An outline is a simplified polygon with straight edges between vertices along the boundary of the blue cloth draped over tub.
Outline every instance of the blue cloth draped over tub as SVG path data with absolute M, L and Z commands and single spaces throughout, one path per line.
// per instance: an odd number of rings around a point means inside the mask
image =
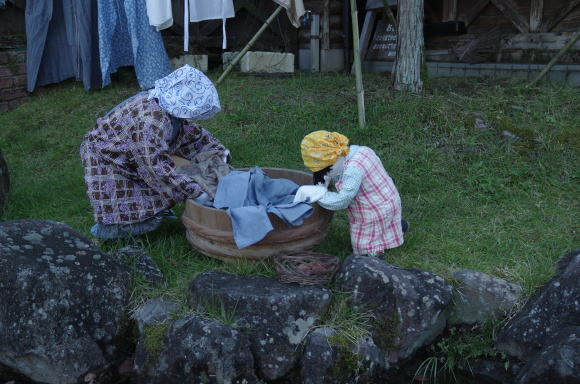
M 72 77 L 83 82 L 84 88 L 99 87 L 101 83 L 101 74 L 98 60 L 99 54 L 97 27 L 97 5 L 95 1 L 64 0 L 35 0 L 26 2 L 25 18 L 27 39 L 27 88 L 31 93 L 36 86 L 59 82 Z
M 238 248 L 244 248 L 262 240 L 273 228 L 267 213 L 272 213 L 276 215 L 286 223 L 295 226 L 301 225 L 312 213 L 313 207 L 305 203 L 292 203 L 295 193 L 299 186 L 291 180 L 285 179 L 274 179 L 267 177 L 258 166 L 248 171 L 234 171 L 220 179 L 214 201 L 214 208 L 227 208 L 227 212 L 232 221 L 233 235 Z
M 98 29 L 100 56 L 100 65 L 102 73 L 102 87 L 110 83 L 110 74 L 115 72 L 120 66 L 134 66 L 140 87 L 145 89 L 153 87 L 155 81 L 171 73 L 171 66 L 160 34 L 154 27 L 149 25 L 145 0 L 98 0 Z

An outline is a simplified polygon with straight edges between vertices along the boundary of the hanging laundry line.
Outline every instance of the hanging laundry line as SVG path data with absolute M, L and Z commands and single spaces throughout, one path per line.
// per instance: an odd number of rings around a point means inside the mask
M 189 51 L 189 22 L 197 22 L 209 20 L 222 20 L 222 31 L 223 35 L 222 42 L 222 49 L 226 49 L 227 45 L 226 24 L 226 19 L 229 18 L 235 17 L 235 12 L 233 4 L 233 0 L 184 0 L 184 51 Z
M 25 18 L 27 42 L 27 88 L 30 93 L 38 86 L 59 82 L 72 77 L 84 83 L 85 90 L 107 86 L 110 82 L 110 74 L 115 72 L 120 66 L 134 66 L 140 88 L 151 88 L 156 80 L 165 76 L 172 70 L 159 30 L 171 26 L 173 21 L 171 15 L 171 0 L 154 0 L 158 7 L 150 14 L 146 4 L 149 0 L 99 0 L 91 1 L 69 0 L 35 0 L 26 2 Z
M 72 77 L 82 81 L 86 90 L 101 84 L 101 75 L 99 65 L 99 51 L 97 35 L 97 2 L 65 0 L 36 0 L 26 2 L 25 18 L 27 42 L 27 54 L 26 58 L 27 74 L 27 89 L 30 93 L 38 86 L 59 82 Z
M 154 86 L 155 81 L 166 76 L 171 72 L 171 68 L 161 35 L 155 28 L 149 25 L 149 19 L 147 15 L 147 8 L 145 0 L 98 0 L 98 30 L 102 83 L 103 87 L 110 83 L 110 74 L 115 72 L 121 66 L 134 66 L 138 81 L 141 88 L 146 89 Z
M 277 16 L 283 8 L 286 9 L 289 19 L 297 29 L 300 25 L 299 20 L 305 13 L 303 4 L 303 0 L 272 0 L 279 5 L 279 6 L 267 20 L 242 50 L 232 61 L 226 68 L 216 82 L 218 86 L 238 63 Z M 357 106 L 359 121 L 359 127 L 363 129 L 366 125 L 366 118 L 364 100 L 364 92 L 361 65 L 360 49 L 359 44 L 360 39 L 358 27 L 358 16 L 356 2 L 355 0 L 350 0 L 351 16 L 353 40 L 353 45 L 354 67 L 356 83 Z
M 286 9 L 287 16 L 294 27 L 299 29 L 300 25 L 300 19 L 305 13 L 303 2 L 303 0 L 273 0 L 278 6 L 276 9 L 252 38 L 237 56 L 232 61 L 218 79 L 215 85 L 219 85 L 243 57 L 283 9 Z

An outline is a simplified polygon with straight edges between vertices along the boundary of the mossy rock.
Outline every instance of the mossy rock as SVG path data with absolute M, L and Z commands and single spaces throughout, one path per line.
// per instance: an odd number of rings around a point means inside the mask
M 148 355 L 147 362 L 151 363 L 157 359 L 165 348 L 164 339 L 167 333 L 171 323 L 164 322 L 164 323 L 145 325 L 144 330 L 144 345 Z
M 353 346 L 351 342 L 347 340 L 339 334 L 337 334 L 329 337 L 329 342 L 338 352 L 338 357 L 336 363 L 327 369 L 326 373 L 331 380 L 331 382 L 337 383 L 356 382 L 371 382 L 371 378 L 372 376 L 370 371 L 371 363 L 363 358 L 364 357 L 352 351 Z
M 376 316 L 373 326 L 374 330 L 374 340 L 379 348 L 386 353 L 397 348 L 397 341 L 399 334 L 400 319 L 396 311 L 393 311 L 389 317 L 385 316 Z

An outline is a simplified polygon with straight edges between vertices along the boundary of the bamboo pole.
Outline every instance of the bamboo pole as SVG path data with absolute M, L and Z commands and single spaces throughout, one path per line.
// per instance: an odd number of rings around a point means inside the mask
M 547 65 L 535 79 L 531 83 L 526 86 L 528 87 L 532 87 L 542 79 L 546 74 L 558 61 L 562 57 L 580 38 L 580 32 L 576 32 L 576 33 L 572 38 L 558 53 Z
M 358 18 L 358 14 L 355 0 L 350 0 L 352 25 L 354 62 L 356 81 L 356 86 L 359 124 L 360 128 L 364 128 L 366 124 L 365 118 L 364 95 L 363 82 L 362 78 L 361 57 L 359 39 Z
M 278 6 L 278 7 L 266 21 L 248 43 L 229 65 L 218 79 L 215 85 L 219 85 L 223 80 L 231 71 L 243 57 L 256 41 L 272 22 L 276 17 L 282 10 L 283 8 L 282 6 Z

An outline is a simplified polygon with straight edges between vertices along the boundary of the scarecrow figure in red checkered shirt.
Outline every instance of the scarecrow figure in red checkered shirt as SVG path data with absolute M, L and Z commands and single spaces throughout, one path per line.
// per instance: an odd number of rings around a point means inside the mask
M 364 146 L 349 145 L 349 139 L 338 132 L 316 131 L 305 136 L 301 144 L 301 152 L 304 163 L 314 174 L 314 185 L 301 187 L 297 192 L 295 201 L 317 202 L 322 207 L 331 210 L 347 209 L 350 226 L 350 233 L 353 250 L 356 255 L 362 255 L 384 257 L 384 250 L 401 246 L 404 240 L 403 235 L 409 225 L 402 218 L 401 200 L 395 185 L 383 166 L 381 161 L 371 148 Z M 336 186 L 336 193 L 327 189 L 331 181 Z

